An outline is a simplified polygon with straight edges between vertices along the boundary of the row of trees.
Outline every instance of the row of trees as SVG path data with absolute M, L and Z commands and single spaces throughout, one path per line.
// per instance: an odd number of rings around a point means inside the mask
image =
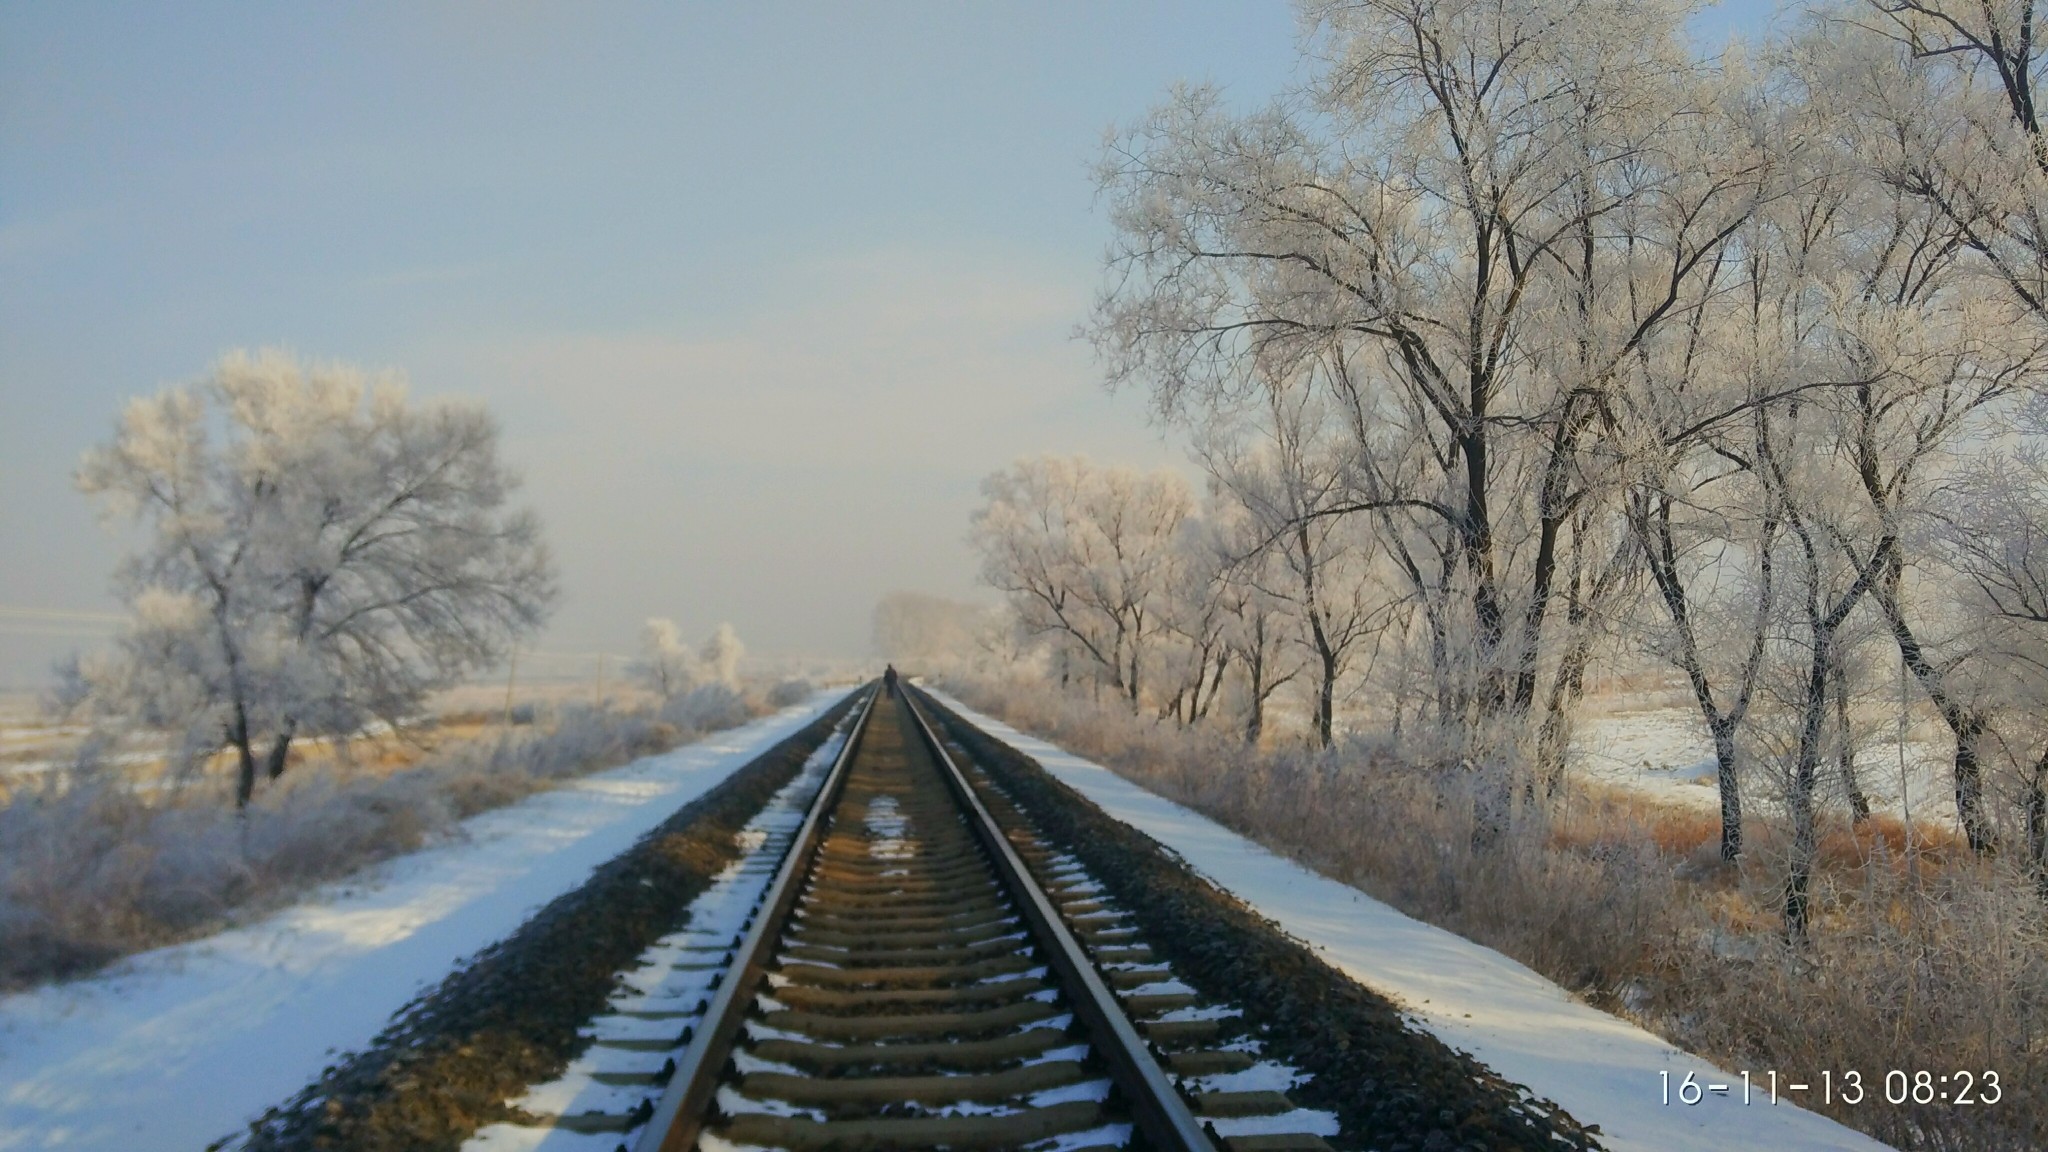
M 1426 724 L 1473 762 L 1527 765 L 1520 787 L 1532 794 L 1556 781 L 1590 663 L 1615 634 L 1642 636 L 1685 675 L 1719 760 L 1723 855 L 1742 851 L 1741 757 L 1753 754 L 1782 769 L 1793 835 L 1786 918 L 1804 930 L 1822 770 L 1852 768 L 1848 699 L 1901 667 L 1952 736 L 1955 809 L 1972 848 L 1993 851 L 2017 816 L 2030 858 L 2048 867 L 2048 726 L 2039 722 L 2048 637 L 2043 371 L 2048 365 L 2048 149 L 2034 111 L 2034 5 L 1867 2 L 1817 9 L 1758 58 L 1698 59 L 1683 36 L 1690 4 L 1605 0 L 1313 0 L 1302 7 L 1314 63 L 1308 82 L 1268 108 L 1236 111 L 1212 88 L 1186 87 L 1109 145 L 1100 175 L 1117 234 L 1090 332 L 1116 386 L 1147 389 L 1162 416 L 1190 431 L 1212 483 L 1206 506 L 1172 478 L 1032 460 L 990 479 L 975 529 L 988 577 L 1067 670 L 1193 722 L 1231 681 L 1255 737 L 1271 690 L 1297 676 L 1310 685 L 1318 738 L 1331 740 L 1344 683 L 1375 685 L 1395 726 Z M 1985 776 L 1995 763 L 2016 786 L 2002 805 Z

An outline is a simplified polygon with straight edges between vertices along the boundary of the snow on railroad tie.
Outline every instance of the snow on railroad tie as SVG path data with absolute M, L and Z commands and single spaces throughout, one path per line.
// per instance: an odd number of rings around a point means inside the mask
M 1210 1046 L 1210 1051 L 1242 1053 L 1247 1065 L 1232 1071 L 1182 1073 L 1168 1069 L 1168 1076 L 1196 1105 L 1206 1126 L 1222 1137 L 1336 1136 L 1341 1130 L 1336 1113 L 1297 1106 L 1284 1095 L 1312 1078 L 1291 1065 L 1265 1057 L 1263 1041 L 1245 1036 Z M 1117 983 L 1123 1007 L 1142 1031 L 1169 1024 L 1227 1020 L 1244 1015 L 1241 1007 L 1225 1003 L 1205 1003 L 1198 990 L 1178 978 L 1169 962 L 1158 960 L 1109 960 L 1098 950 L 1093 959 L 1105 975 L 1137 978 L 1137 983 Z M 1122 951 L 1116 940 L 1137 933 L 1127 913 L 1109 896 L 1083 863 L 1067 853 L 1052 851 L 1041 866 L 1042 878 L 1069 928 L 1086 930 L 1096 947 Z M 1014 803 L 998 783 L 983 780 L 990 792 Z
M 1414 1023 L 1504 1077 L 1560 1104 L 1582 1124 L 1599 1124 L 1601 1143 L 1614 1152 L 1724 1152 L 1735 1149 L 1781 1152 L 1884 1152 L 1889 1146 L 1794 1104 L 1742 1103 L 1739 1090 L 1689 1107 L 1662 1104 L 1660 1072 L 1668 1071 L 1674 1085 L 1691 1071 L 1702 1081 L 1740 1085 L 1738 1078 L 1630 1023 L 1581 1003 L 1559 986 L 1498 952 L 1407 916 L 1347 885 L 1317 874 L 1196 813 L 1041 739 L 1026 735 L 927 686 L 926 690 L 972 725 L 1023 753 L 1114 818 L 1163 843 L 1217 887 L 1234 894 L 1352 978 L 1401 1003 Z
M 464 1152 L 578 1152 L 585 1149 L 613 1152 L 649 1118 L 718 984 L 726 974 L 749 915 L 760 903 L 819 786 L 845 741 L 844 731 L 835 733 L 809 757 L 803 770 L 785 786 L 743 827 L 737 838 L 743 850 L 688 907 L 683 929 L 657 940 L 620 976 L 606 1013 L 595 1017 L 579 1031 L 593 1042 L 556 1080 L 535 1086 L 507 1103 L 537 1123 L 494 1123 L 479 1130 L 463 1147 Z
M 800 730 L 847 693 L 835 688 L 794 707 L 686 746 L 592 775 L 463 822 L 459 835 L 434 847 L 372 867 L 251 925 L 131 958 L 103 975 L 0 997 L 0 1152 L 197 1148 L 242 1129 L 250 1119 L 315 1079 L 336 1054 L 362 1048 L 421 990 L 439 983 L 461 961 L 516 929 L 539 907 L 583 883 L 593 870 L 770 747 Z

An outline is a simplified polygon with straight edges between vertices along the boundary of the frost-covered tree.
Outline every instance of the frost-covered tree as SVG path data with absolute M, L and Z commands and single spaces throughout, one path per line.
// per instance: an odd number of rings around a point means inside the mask
M 2043 889 L 2048 894 L 2048 399 L 2036 399 L 2021 411 L 2010 435 L 1977 456 L 1950 487 L 1951 506 L 1940 533 L 1951 567 L 1964 578 L 1963 611 L 1977 635 L 1992 704 L 2008 714 L 2009 744 L 2016 746 L 2026 855 Z
M 1953 780 L 1959 821 L 1972 848 L 1988 852 L 1996 841 L 1982 776 L 1992 720 L 1968 614 L 1954 618 L 1949 576 L 1936 557 L 1914 548 L 1944 474 L 2010 398 L 2038 385 L 2048 302 L 2048 148 L 2036 110 L 2038 85 L 2037 4 L 2029 0 L 1959 3 L 1948 0 L 1866 0 L 1837 7 L 1794 48 L 1813 104 L 1834 108 L 1847 154 L 1863 183 L 1891 194 L 1892 212 L 1871 214 L 1865 227 L 1876 239 L 1888 219 L 1894 221 L 1888 244 L 1867 243 L 1865 310 L 1873 315 L 1859 338 L 1897 358 L 1912 357 L 1912 371 L 1894 372 L 1865 396 L 1856 443 L 1860 486 L 1874 512 L 1900 541 L 1874 594 L 1902 658 L 1954 741 Z
M 1357 659 L 1363 642 L 1386 625 L 1404 597 L 1375 565 L 1376 544 L 1366 519 L 1343 514 L 1350 503 L 1345 460 L 1321 394 L 1293 376 L 1269 379 L 1258 420 L 1250 421 L 1249 442 L 1211 444 L 1204 458 L 1220 484 L 1242 507 L 1256 547 L 1275 561 L 1256 568 L 1262 592 L 1286 605 L 1304 655 L 1302 666 L 1312 685 L 1315 733 L 1320 745 L 1328 747 L 1334 742 L 1339 684 Z
M 2048 320 L 2048 137 L 2041 119 L 2042 11 L 2038 0 L 1858 0 L 1836 6 L 1823 32 L 1830 66 L 1828 95 L 1866 124 L 1862 153 L 1879 178 L 1937 211 L 1962 245 L 2037 319 Z
M 696 660 L 672 619 L 655 617 L 648 619 L 643 626 L 640 652 L 632 670 L 645 685 L 665 701 L 671 699 L 692 687 L 697 677 Z
M 1277 581 L 1276 561 L 1269 550 L 1253 550 L 1232 567 L 1225 595 L 1228 610 L 1225 638 L 1243 683 L 1244 708 L 1243 735 L 1247 744 L 1257 746 L 1264 735 L 1268 703 L 1275 694 L 1298 676 L 1304 665 L 1288 642 L 1292 626 L 1286 602 L 1268 590 Z
M 354 732 L 374 718 L 401 725 L 428 693 L 500 660 L 512 642 L 539 627 L 555 598 L 555 579 L 536 517 L 509 504 L 518 481 L 499 459 L 497 425 L 479 405 L 456 402 L 412 403 L 398 378 L 339 365 L 310 365 L 280 350 L 225 355 L 203 381 L 130 402 L 111 440 L 86 454 L 75 479 L 115 517 L 139 521 L 147 538 L 121 565 L 116 584 L 136 614 L 113 659 L 88 665 L 82 685 L 98 710 L 182 730 L 188 759 L 230 747 L 238 760 L 236 803 L 247 805 L 258 778 L 282 774 L 294 738 Z
M 1217 516 L 1206 515 L 1184 519 L 1175 542 L 1165 606 L 1164 625 L 1172 640 L 1165 655 L 1163 683 L 1171 689 L 1162 705 L 1162 714 L 1191 725 L 1205 718 L 1220 696 L 1236 650 L 1230 641 L 1232 614 L 1242 603 L 1232 578 L 1234 560 Z
M 735 689 L 739 686 L 738 666 L 744 656 L 745 648 L 731 624 L 722 622 L 704 644 L 700 656 L 700 663 L 705 677 L 711 682 Z
M 1167 634 L 1166 598 L 1172 589 L 1180 527 L 1193 511 L 1193 494 L 1184 479 L 1167 472 L 1144 473 L 1128 468 L 1097 468 L 1078 458 L 1026 458 L 983 481 L 984 504 L 974 513 L 972 538 L 982 557 L 982 579 L 1007 595 L 1023 626 L 1032 634 L 1059 639 L 1062 651 L 1091 663 L 1101 680 L 1136 707 L 1141 701 L 1156 650 Z

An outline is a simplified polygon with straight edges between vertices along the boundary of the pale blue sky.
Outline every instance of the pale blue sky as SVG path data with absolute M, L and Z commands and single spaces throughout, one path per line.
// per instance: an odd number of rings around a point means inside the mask
M 1069 451 L 1155 464 L 1179 458 L 1147 425 L 1141 398 L 1103 396 L 1086 349 L 1068 338 L 1093 292 L 1105 234 L 1088 171 L 1108 125 L 1140 115 L 1174 79 L 1214 80 L 1250 104 L 1294 75 L 1294 21 L 1281 0 L 1188 3 L 566 4 L 486 2 L 333 5 L 0 3 L 0 609 L 106 610 L 115 546 L 68 483 L 77 454 L 106 434 L 123 398 L 197 376 L 227 347 L 270 344 L 409 372 L 416 393 L 482 396 L 496 410 L 562 563 L 566 595 L 548 648 L 628 650 L 643 616 L 669 614 L 697 633 L 727 618 L 760 651 L 861 654 L 875 596 L 894 587 L 970 596 L 974 565 L 963 539 L 978 477 L 1024 452 Z M 0 621 L 0 684 L 33 680 L 70 641 Z M 1708 38 L 1759 25 L 1770 0 L 1735 0 L 1699 22 Z

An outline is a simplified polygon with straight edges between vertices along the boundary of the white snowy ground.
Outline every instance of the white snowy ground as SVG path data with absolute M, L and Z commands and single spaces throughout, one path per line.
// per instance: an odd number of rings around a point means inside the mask
M 1686 707 L 1657 706 L 1621 709 L 1589 715 L 1577 722 L 1571 766 L 1584 778 L 1641 792 L 1668 803 L 1711 811 L 1719 808 L 1712 743 L 1696 709 Z M 1955 816 L 1952 788 L 1947 783 L 1951 749 L 1909 738 L 1903 746 L 1896 740 L 1874 739 L 1857 750 L 1857 777 L 1874 809 L 1902 817 L 1909 807 L 1916 824 L 1930 821 L 1953 825 Z M 1840 781 L 1831 764 L 1824 767 L 1821 780 L 1825 803 L 1841 804 Z M 1769 782 L 1759 779 L 1755 786 L 1767 787 Z
M 1760 1091 L 1746 1107 L 1741 1101 L 1739 1079 L 1633 1025 L 1574 1000 L 1562 988 L 1497 952 L 1404 915 L 1358 891 L 1286 860 L 1201 815 L 1150 793 L 1103 768 L 934 693 L 963 716 L 1031 757 L 1108 813 L 1170 847 L 1211 882 L 1241 898 L 1348 975 L 1401 1003 L 1416 1024 L 1501 1074 L 1562 1105 L 1583 1124 L 1597 1124 L 1611 1152 L 1881 1152 L 1888 1146 L 1790 1103 L 1768 1104 Z M 1705 1082 L 1733 1085 L 1728 1097 L 1709 1094 L 1698 1106 L 1663 1105 L 1659 1072 L 1668 1070 L 1675 1088 L 1689 1070 Z M 1783 1069 L 1781 1079 L 1806 1079 L 1818 1070 Z
M 465 822 L 459 839 L 372 868 L 253 925 L 134 957 L 106 975 L 0 998 L 0 1150 L 198 1148 L 231 1133 L 310 1082 L 335 1055 L 365 1045 L 416 993 L 439 982 L 458 962 L 514 931 L 540 906 L 581 884 L 593 870 L 768 747 L 798 730 L 848 691 L 837 687 L 783 711 L 678 749 L 583 778 Z

